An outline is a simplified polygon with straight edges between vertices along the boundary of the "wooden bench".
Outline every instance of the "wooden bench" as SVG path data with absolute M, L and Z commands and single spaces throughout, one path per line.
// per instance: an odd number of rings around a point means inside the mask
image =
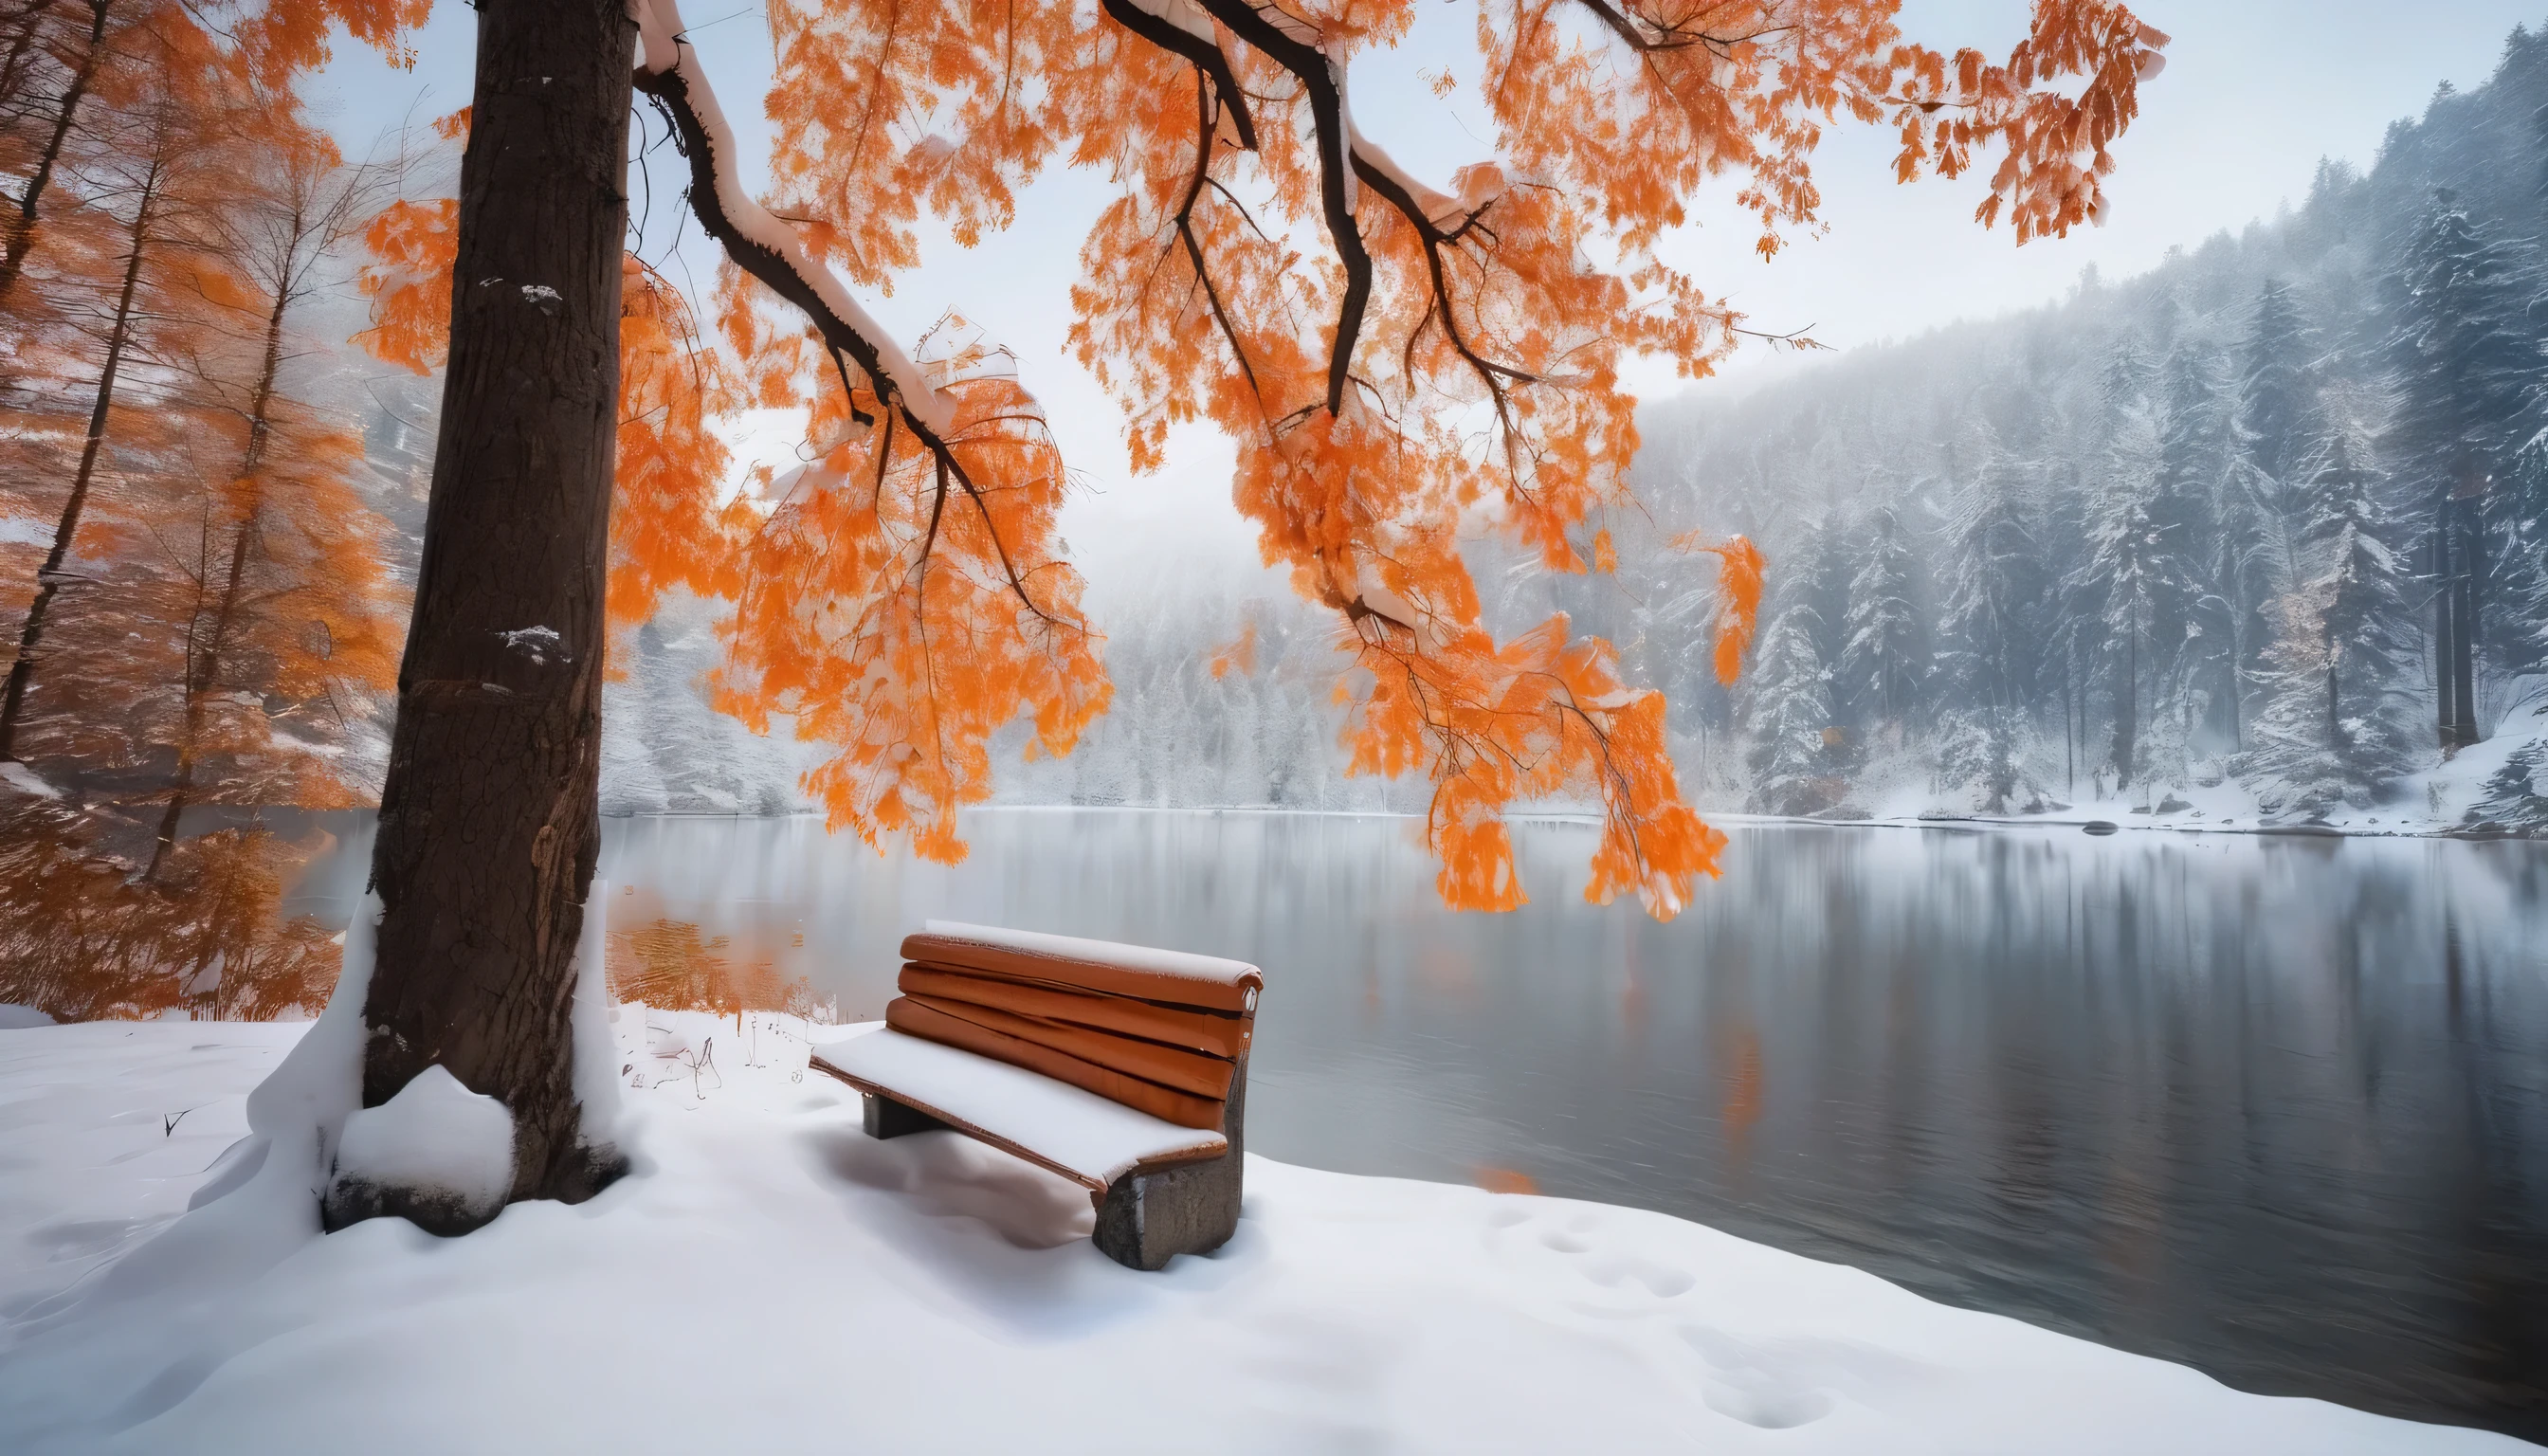
M 1157 1271 L 1176 1254 L 1214 1249 L 1234 1233 L 1240 1207 L 1246 1065 L 1262 972 L 1239 961 L 1097 941 L 934 921 L 902 943 L 903 965 L 882 1029 L 816 1049 L 812 1065 L 861 1091 L 867 1135 L 881 1139 L 934 1129 L 959 1132 L 1071 1179 L 1089 1190 L 1096 1208 L 1095 1243 L 1109 1256 L 1130 1267 Z

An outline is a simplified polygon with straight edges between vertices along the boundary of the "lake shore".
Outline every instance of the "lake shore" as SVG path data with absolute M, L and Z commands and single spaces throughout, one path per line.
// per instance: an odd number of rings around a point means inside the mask
M 2532 1449 L 2507 1437 L 2365 1414 L 2320 1401 L 2244 1396 L 2184 1367 L 1927 1301 L 1865 1273 L 1780 1252 L 1656 1213 L 1446 1185 L 1322 1173 L 1251 1156 L 1241 1232 L 1221 1251 L 1148 1276 L 1112 1266 L 1088 1244 L 1085 1195 L 1010 1157 L 949 1136 L 869 1141 L 844 1090 L 803 1076 L 806 1037 L 848 1033 L 758 1016 L 738 1040 L 731 1020 L 628 1007 L 618 1021 L 640 1170 L 587 1206 L 515 1205 L 484 1232 L 447 1242 L 384 1221 L 300 1244 L 268 1268 L 161 1292 L 106 1294 L 101 1272 L 175 1221 L 217 1153 L 244 1131 L 243 1099 L 304 1029 L 206 1023 L 98 1024 L 0 1032 L 0 1107 L 8 1108 L 7 1264 L 0 1267 L 0 1424 L 28 1435 L 20 1450 L 379 1450 L 733 1449 L 1369 1450 L 1788 1450 L 2466 1452 Z

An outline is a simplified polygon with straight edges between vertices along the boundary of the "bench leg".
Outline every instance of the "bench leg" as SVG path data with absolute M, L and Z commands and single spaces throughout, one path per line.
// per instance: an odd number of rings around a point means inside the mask
M 934 1131 L 954 1131 L 948 1123 L 898 1101 L 872 1093 L 862 1093 L 864 1131 L 872 1138 L 885 1139 L 916 1133 Z
M 1176 1253 L 1204 1253 L 1226 1242 L 1236 1230 L 1241 1195 L 1241 1154 L 1234 1152 L 1214 1159 L 1172 1166 L 1117 1180 L 1098 1205 L 1094 1240 L 1098 1248 L 1118 1263 L 1143 1271 L 1161 1270 Z
M 1159 1271 L 1175 1254 L 1208 1252 L 1226 1242 L 1236 1230 L 1242 1199 L 1243 1134 L 1246 1062 L 1242 1056 L 1226 1111 L 1225 1130 L 1230 1144 L 1228 1152 L 1218 1158 L 1174 1165 L 1117 1180 L 1098 1203 L 1093 1240 L 1101 1251 L 1119 1263 L 1143 1271 Z

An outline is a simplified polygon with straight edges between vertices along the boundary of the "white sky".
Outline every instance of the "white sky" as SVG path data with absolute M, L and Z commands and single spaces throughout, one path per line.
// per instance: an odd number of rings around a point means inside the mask
M 2368 166 L 2390 122 L 2419 112 L 2441 80 L 2467 90 L 2488 77 L 2514 23 L 2548 20 L 2548 0 L 2427 0 L 2412 7 L 2366 0 L 2150 0 L 2139 13 L 2173 37 L 2167 71 L 2142 91 L 2142 116 L 2120 147 L 2110 226 L 2015 248 L 2005 229 L 1985 233 L 1969 221 L 1980 183 L 1892 185 L 1888 134 L 1844 125 L 1816 157 L 1828 236 L 1802 239 L 1766 264 L 1750 251 L 1755 231 L 1723 186 L 1701 203 L 1698 225 L 1673 246 L 1706 289 L 1729 296 L 1769 332 L 1810 325 L 1822 342 L 1846 349 L 2058 298 L 2090 263 L 2113 279 L 2145 270 L 2175 246 L 2242 226 L 2302 197 L 2322 155 Z M 1064 515 L 1064 533 L 1092 583 L 1092 606 L 1167 576 L 1249 569 L 1253 540 L 1228 501 L 1228 447 L 1201 428 L 1173 441 L 1170 468 L 1153 478 L 1130 478 L 1113 406 L 1063 350 L 1078 247 L 1105 195 L 1102 178 L 1050 176 L 1023 195 L 1018 226 L 969 252 L 942 240 L 890 298 L 865 301 L 908 343 L 950 307 L 984 324 L 1019 355 L 1024 382 L 1045 404 L 1066 458 L 1086 485 Z M 1460 0 L 1420 0 L 1421 18 L 1408 46 L 1355 63 L 1356 119 L 1416 174 L 1444 184 L 1454 166 L 1484 154 L 1487 130 L 1463 104 L 1474 69 L 1471 7 Z M 458 0 L 441 0 L 417 41 L 418 65 L 405 74 L 350 45 L 314 85 L 318 104 L 355 153 L 404 118 L 430 119 L 467 101 L 475 37 L 474 12 Z M 748 151 L 768 145 L 759 107 L 773 64 L 760 6 L 749 0 L 686 0 L 693 39 Z M 1905 31 L 1942 49 L 1968 44 L 1999 54 L 2024 32 L 2026 0 L 1905 0 Z M 1805 364 L 1753 348 L 1707 389 L 1734 387 Z M 1413 77 L 1450 62 L 1465 85 L 1438 102 Z M 713 263 L 692 227 L 682 251 L 703 284 Z M 1634 378 L 1651 395 L 1682 389 L 1666 364 Z M 655 198 L 661 223 L 679 208 L 678 182 Z

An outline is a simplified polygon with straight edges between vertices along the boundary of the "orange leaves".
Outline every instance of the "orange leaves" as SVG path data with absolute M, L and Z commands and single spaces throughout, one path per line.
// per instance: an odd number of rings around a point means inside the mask
M 1063 755 L 1110 698 L 1091 631 L 1079 610 L 1080 578 L 1061 558 L 1053 524 L 1065 484 L 1059 461 L 1033 402 L 1005 373 L 1004 356 L 953 319 L 918 356 L 955 411 L 942 453 L 863 389 L 855 403 L 880 425 L 848 431 L 820 458 L 780 484 L 783 498 L 744 550 L 717 703 L 760 730 L 784 717 L 800 737 L 830 744 L 836 755 L 806 776 L 835 829 L 849 827 L 869 844 L 904 833 L 920 856 L 953 864 L 964 855 L 954 812 L 990 794 L 989 737 L 1019 715 L 1031 717 L 1039 750 Z
M 1355 772 L 1429 774 L 1443 894 L 1463 906 L 1521 904 L 1503 812 L 1532 796 L 1598 802 L 1604 823 L 1589 892 L 1676 913 L 1723 843 L 1680 798 L 1659 697 L 1624 686 L 1607 643 L 1572 637 L 1562 616 L 1504 642 L 1487 626 L 1462 544 L 1493 531 L 1547 571 L 1611 573 L 1638 436 L 1621 376 L 1640 354 L 1703 377 L 1733 343 L 1741 318 L 1657 254 L 1702 185 L 1723 177 L 1760 223 L 1763 253 L 1820 221 L 1811 157 L 1831 123 L 1893 124 L 1899 176 L 1956 175 L 2000 148 L 1983 222 L 2009 215 L 2021 240 L 2099 215 L 2101 177 L 2164 41 L 2113 0 L 2037 0 L 2031 33 L 2004 61 L 1909 45 L 1894 24 L 1899 0 L 1480 0 L 1477 28 L 1494 153 L 1432 182 L 1412 176 L 1353 121 L 1354 58 L 1407 33 L 1413 0 L 782 0 L 768 11 L 776 56 L 768 213 L 731 193 L 731 141 L 689 113 L 694 206 L 756 283 L 726 272 L 708 350 L 679 299 L 633 270 L 624 312 L 622 468 L 613 545 L 613 620 L 634 620 L 671 585 L 735 596 L 720 701 L 760 727 L 780 721 L 838 751 L 809 780 L 839 824 L 954 859 L 956 810 L 988 794 L 991 735 L 1026 715 L 1040 751 L 1064 752 L 1109 695 L 1054 524 L 1064 479 L 1040 415 L 997 352 L 951 324 L 919 356 L 940 399 L 913 383 L 839 282 L 881 290 L 917 258 L 924 210 L 963 244 L 1012 221 L 1019 189 L 1054 158 L 1107 173 L 1120 190 L 1082 242 L 1070 347 L 1124 407 L 1133 467 L 1158 469 L 1174 425 L 1209 421 L 1238 446 L 1232 498 L 1299 592 L 1336 610 L 1353 665 L 1347 737 Z M 436 356 L 448 303 L 449 212 L 395 208 L 373 228 L 374 351 L 422 369 Z M 806 410 L 809 463 L 751 505 L 715 505 L 726 459 L 706 424 L 741 408 Z M 1692 546 L 1719 558 L 1715 670 L 1730 682 L 1753 635 L 1764 563 L 1742 538 Z M 705 78 L 667 52 L 670 7 L 647 6 L 650 97 L 674 107 Z M 1212 666 L 1246 668 L 1247 637 Z M 867 368 L 900 380 L 882 398 Z
M 260 80 L 272 86 L 287 83 L 294 74 L 317 67 L 328 58 L 330 30 L 339 26 L 357 42 L 375 47 L 403 66 L 412 64 L 412 54 L 404 46 L 405 35 L 426 22 L 431 0 L 265 0 L 261 3 L 235 1 L 202 6 L 234 41 Z
M 1728 171 L 1746 177 L 1737 199 L 1762 219 L 1761 252 L 1774 254 L 1786 229 L 1819 226 L 1810 157 L 1829 121 L 1892 118 L 1902 139 L 1895 172 L 1905 182 L 1928 170 L 1956 176 L 1979 145 L 2007 148 L 1979 217 L 1987 224 L 2008 209 L 2023 240 L 2095 217 L 2102 204 L 2095 180 L 2112 165 L 2105 149 L 2137 114 L 2136 83 L 2156 74 L 2156 51 L 2167 40 L 2113 0 L 2039 0 L 2030 36 L 1998 66 L 1970 48 L 1948 55 L 1902 41 L 1890 0 L 1488 0 L 1479 19 L 1491 100 L 1510 151 L 1530 169 L 1602 202 L 1605 219 L 1635 253 L 1683 219 L 1685 202 L 1702 180 Z M 1589 16 L 1606 46 L 1568 21 Z
M 808 249 L 861 286 L 880 286 L 919 257 L 912 225 L 924 205 L 948 224 L 960 242 L 1012 221 L 1015 186 L 1032 177 L 1061 137 L 1050 123 L 1051 85 L 1070 71 L 1087 39 L 1064 0 L 783 0 L 769 9 L 777 69 L 767 105 L 778 138 L 772 162 L 776 212 L 822 220 L 805 233 Z
M 2006 152 L 1974 217 L 1988 227 L 2007 214 L 2021 242 L 2101 219 L 2105 205 L 2100 179 L 2114 168 L 2109 147 L 2138 115 L 2138 85 L 2160 74 L 2167 38 L 2115 0 L 2038 0 L 2030 36 L 2015 46 L 2005 64 L 1989 65 L 1977 51 L 1958 51 L 1952 86 L 1931 63 L 1917 66 L 1904 89 L 1890 98 L 1903 141 L 1896 174 L 1907 181 L 1927 164 L 1946 177 L 1960 174 L 1974 145 L 2002 145 Z M 1944 107 L 1957 115 L 1922 125 Z
M 1659 918 L 1669 918 L 1685 905 L 1697 874 L 1713 875 L 1722 839 L 1682 802 L 1665 736 L 1662 694 L 1629 689 L 1617 678 L 1615 652 L 1601 639 L 1574 638 L 1562 614 L 1500 647 L 1475 630 L 1423 652 L 1404 632 L 1365 620 L 1355 633 L 1356 660 L 1373 683 L 1346 727 L 1354 771 L 1389 774 L 1427 765 L 1435 784 L 1426 835 L 1441 864 L 1436 889 L 1456 908 L 1502 910 L 1525 903 L 1502 814 L 1513 800 L 1559 796 L 1599 804 L 1604 824 L 1586 896 L 1599 904 L 1631 891 Z
M 733 543 L 752 528 L 750 512 L 738 502 L 721 508 L 716 497 L 729 469 L 728 450 L 709 428 L 709 421 L 738 408 L 740 395 L 729 364 L 700 337 L 687 305 L 676 290 L 632 256 L 623 260 L 620 406 L 615 486 L 610 524 L 610 572 L 606 616 L 613 635 L 639 626 L 652 615 L 665 592 L 681 587 L 704 596 L 730 594 L 735 586 Z
M 359 288 L 371 302 L 373 326 L 354 337 L 374 356 L 424 375 L 439 367 L 447 350 L 452 297 L 452 271 L 457 248 L 457 200 L 395 201 L 372 222 L 363 238 L 371 259 L 359 275 Z
M 1758 549 L 1746 537 L 1734 536 L 1719 544 L 1706 544 L 1694 532 L 1674 538 L 1671 543 L 1676 549 L 1708 553 L 1719 557 L 1718 603 L 1713 666 L 1719 684 L 1731 686 L 1739 675 L 1741 660 L 1755 635 L 1767 565 Z
M 1209 666 L 1210 675 L 1217 680 L 1224 679 L 1233 670 L 1244 676 L 1253 674 L 1256 668 L 1257 648 L 1257 630 L 1255 622 L 1249 621 L 1238 639 L 1212 657 Z
M 128 862 L 107 854 L 94 825 L 63 806 L 24 796 L 0 797 L 0 1002 L 34 1005 L 64 1021 L 158 1016 L 182 1009 L 207 1018 L 261 1020 L 319 1009 L 338 974 L 341 956 L 316 917 L 285 917 L 283 892 L 324 843 L 288 845 L 263 829 L 218 831 L 181 842 L 155 883 L 136 880 Z

